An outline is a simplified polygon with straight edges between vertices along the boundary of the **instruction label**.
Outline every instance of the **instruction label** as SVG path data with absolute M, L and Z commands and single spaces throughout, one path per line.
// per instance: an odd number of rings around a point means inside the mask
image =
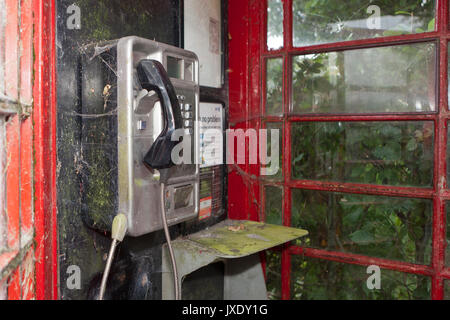
M 200 143 L 199 152 L 199 162 L 201 168 L 223 164 L 223 109 L 221 104 L 207 103 L 200 103 L 199 111 L 199 145 Z

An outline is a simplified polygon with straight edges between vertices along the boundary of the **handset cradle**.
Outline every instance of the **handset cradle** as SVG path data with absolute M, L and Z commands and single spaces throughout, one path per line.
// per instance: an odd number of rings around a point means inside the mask
M 171 137 L 174 131 L 182 128 L 182 122 L 180 106 L 173 86 L 163 66 L 159 61 L 148 59 L 142 59 L 137 66 L 137 74 L 142 88 L 148 91 L 155 91 L 159 98 L 162 108 L 164 122 L 162 131 L 156 139 L 149 150 L 144 157 L 144 163 L 152 169 L 161 169 L 168 168 L 174 165 L 171 158 L 171 154 L 173 149 L 180 141 L 172 141 Z

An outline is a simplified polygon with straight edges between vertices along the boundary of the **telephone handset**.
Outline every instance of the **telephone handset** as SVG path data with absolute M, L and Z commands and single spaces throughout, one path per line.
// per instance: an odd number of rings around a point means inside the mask
M 163 65 L 159 61 L 148 59 L 142 59 L 137 66 L 137 74 L 142 88 L 150 92 L 154 90 L 158 96 L 161 104 L 164 122 L 162 131 L 153 143 L 151 147 L 144 157 L 144 163 L 153 169 L 161 169 L 168 168 L 174 165 L 171 159 L 171 154 L 173 149 L 180 141 L 172 141 L 171 137 L 174 131 L 182 128 L 182 122 L 180 106 L 173 86 Z

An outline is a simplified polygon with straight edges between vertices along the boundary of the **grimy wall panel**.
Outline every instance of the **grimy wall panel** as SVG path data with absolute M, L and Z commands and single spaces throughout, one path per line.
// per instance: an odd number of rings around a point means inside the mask
M 109 235 L 89 228 L 83 222 L 81 216 L 83 201 L 83 171 L 87 167 L 98 164 L 84 162 L 81 137 L 82 116 L 80 78 L 88 75 L 81 74 L 80 61 L 84 47 L 88 44 L 134 35 L 182 47 L 182 1 L 174 0 L 136 0 L 130 1 L 108 0 L 81 0 L 75 1 L 57 0 L 57 7 L 57 153 L 58 169 L 57 173 L 60 293 L 60 299 L 83 299 L 95 297 L 101 277 L 110 243 Z M 161 244 L 165 241 L 162 231 L 136 238 L 128 238 L 122 243 L 111 272 L 110 279 L 105 298 L 124 299 L 161 299 Z M 203 222 L 193 226 L 184 224 L 172 227 L 171 232 L 173 236 L 190 232 L 205 226 Z M 98 201 L 114 201 L 110 196 L 98 193 Z M 80 273 L 81 281 L 79 290 L 73 276 L 78 269 Z M 90 181 L 90 185 L 103 184 L 102 177 L 98 174 L 98 181 Z M 213 218 L 207 223 L 215 223 Z
M 81 73 L 80 63 L 84 47 L 89 44 L 134 35 L 178 46 L 182 41 L 180 27 L 182 20 L 180 0 L 134 0 L 130 1 L 110 0 L 57 0 L 57 41 L 57 157 L 58 167 L 57 176 L 60 294 L 60 299 L 85 299 L 94 296 L 104 267 L 106 255 L 110 244 L 110 236 L 86 227 L 81 218 L 83 199 L 83 170 L 90 166 L 98 166 L 101 173 L 101 163 L 86 163 L 83 158 L 81 135 L 82 114 L 80 85 L 82 77 L 90 76 Z M 111 279 L 106 298 L 125 299 L 160 299 L 160 245 L 164 240 L 162 233 L 156 233 L 151 235 L 126 241 L 122 244 L 111 274 Z M 98 201 L 112 202 L 110 195 L 99 192 L 97 196 Z M 99 184 L 99 191 L 104 182 L 100 173 L 97 181 L 90 181 L 90 186 Z M 71 276 L 80 271 L 81 280 L 79 290 L 75 280 Z

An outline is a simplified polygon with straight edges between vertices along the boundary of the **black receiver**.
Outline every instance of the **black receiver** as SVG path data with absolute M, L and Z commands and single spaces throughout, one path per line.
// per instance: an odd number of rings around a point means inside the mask
M 162 64 L 155 60 L 145 59 L 140 61 L 137 67 L 137 74 L 142 88 L 148 91 L 154 90 L 158 96 L 162 107 L 164 122 L 163 130 L 154 142 L 144 158 L 144 163 L 154 169 L 161 169 L 168 168 L 174 165 L 171 159 L 171 155 L 173 148 L 181 141 L 172 141 L 171 138 L 174 131 L 182 128 L 182 122 L 180 106 L 173 86 Z

